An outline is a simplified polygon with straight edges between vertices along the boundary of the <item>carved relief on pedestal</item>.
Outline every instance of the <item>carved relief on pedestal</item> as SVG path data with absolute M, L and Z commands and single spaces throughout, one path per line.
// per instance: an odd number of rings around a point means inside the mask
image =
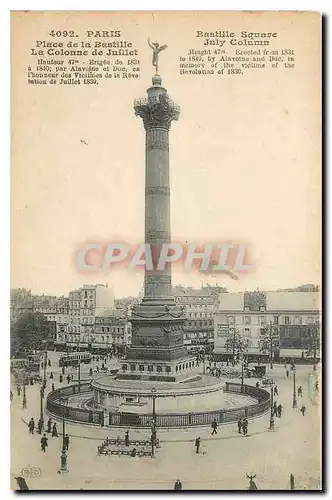
M 170 322 L 162 327 L 166 335 L 165 336 L 166 343 L 170 345 L 175 345 L 182 344 L 183 340 L 183 332 L 182 325 L 178 324 L 172 325 Z

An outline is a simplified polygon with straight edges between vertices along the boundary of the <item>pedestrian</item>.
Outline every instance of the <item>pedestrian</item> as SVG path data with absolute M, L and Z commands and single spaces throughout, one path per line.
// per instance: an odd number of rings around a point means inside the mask
M 287 370 L 287 366 L 286 362 L 284 366 L 285 370 Z
M 67 376 L 67 381 L 68 385 L 69 385 L 71 378 L 69 374 Z
M 199 452 L 199 450 L 201 442 L 201 438 L 199 437 L 197 437 L 195 441 L 196 453 L 197 455 Z
M 91 378 L 92 377 L 93 371 L 91 367 L 89 370 L 89 374 Z
M 31 418 L 28 425 L 29 431 L 32 434 L 34 434 L 35 423 L 33 418 Z
M 47 424 L 47 432 L 50 433 L 51 433 L 52 429 L 52 422 L 51 418 L 49 418 Z
M 51 361 L 52 360 L 48 359 L 48 366 L 51 367 Z
M 65 367 L 62 367 L 62 375 L 66 374 L 65 373 Z
M 238 433 L 242 434 L 241 433 L 243 424 L 241 417 L 238 421 L 237 426 L 238 424 Z
M 125 446 L 129 446 L 129 430 L 127 430 L 125 434 Z
M 302 397 L 302 388 L 300 385 L 298 388 L 298 392 L 297 390 L 298 394 L 298 397 Z
M 306 409 L 305 405 L 302 405 L 300 409 L 301 412 L 304 417 L 306 410 Z
M 38 425 L 38 433 L 40 434 L 42 433 L 43 425 L 43 421 L 40 419 L 39 418 Z
M 46 435 L 45 433 L 41 439 L 41 449 L 44 453 L 46 450 L 47 445 L 48 447 L 48 437 L 47 439 Z
M 182 490 L 182 484 L 180 480 L 178 479 L 177 479 L 174 485 L 174 490 Z
M 21 390 L 21 388 L 19 384 L 17 387 L 17 392 L 18 396 L 20 396 Z
M 278 388 L 276 385 L 274 388 L 274 395 L 279 396 L 278 392 Z
M 289 371 L 290 370 L 286 369 L 286 373 L 287 379 L 289 376 Z
M 62 383 L 63 381 L 63 375 L 60 374 L 59 378 L 59 382 Z
M 53 372 L 51 372 L 50 375 L 50 379 L 51 379 L 55 378 L 53 376 Z
M 55 386 L 53 382 L 52 385 L 51 390 L 54 391 L 55 390 Z
M 277 416 L 278 411 L 277 408 L 277 403 L 278 402 L 274 401 L 273 410 L 273 416 Z
M 243 425 L 242 423 L 243 429 L 243 435 L 246 436 L 247 436 L 248 430 L 248 421 L 245 417 L 243 420 Z
M 96 368 L 96 372 L 99 373 L 99 368 L 97 364 Z
M 277 408 L 277 415 L 280 419 L 281 418 L 282 412 L 282 406 L 280 403 Z
M 212 429 L 212 435 L 217 434 L 217 429 L 218 425 L 216 419 L 214 419 L 211 425 Z
M 69 447 L 69 436 L 70 435 L 66 434 L 64 440 L 64 449 L 68 451 Z
M 54 423 L 52 430 L 52 437 L 58 437 L 58 435 L 56 423 Z

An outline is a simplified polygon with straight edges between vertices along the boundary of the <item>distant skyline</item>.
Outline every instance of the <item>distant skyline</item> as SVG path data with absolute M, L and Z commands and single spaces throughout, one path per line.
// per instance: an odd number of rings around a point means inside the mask
M 227 288 L 228 292 L 236 292 L 255 291 L 258 289 L 263 292 L 281 289 L 297 288 L 295 287 L 311 284 L 315 286 L 320 286 L 309 281 L 305 281 L 301 283 L 286 285 L 274 286 L 276 287 L 263 288 L 256 286 L 246 287 L 238 281 L 232 287 L 230 282 L 228 285 L 220 279 L 209 280 L 202 280 L 196 284 L 191 283 L 189 284 L 184 282 L 184 281 L 176 283 L 172 282 L 173 286 L 178 286 L 191 287 L 196 289 L 200 289 L 202 285 L 205 286 L 208 284 L 214 286 L 218 284 L 218 286 Z M 132 293 L 129 293 L 121 295 L 117 294 L 110 281 L 96 280 L 96 281 L 87 283 L 80 283 L 78 286 L 74 286 L 62 292 L 58 293 L 47 290 L 38 290 L 25 286 L 12 287 L 12 289 L 17 288 L 24 288 L 31 291 L 32 295 L 64 296 L 68 296 L 70 291 L 74 290 L 81 287 L 86 284 L 94 285 L 97 284 L 106 284 L 113 289 L 115 299 L 121 299 L 129 296 L 136 297 L 143 292 L 143 281 L 141 287 L 136 289 L 137 291 L 131 286 Z M 229 278 L 227 278 L 227 284 L 228 282 Z

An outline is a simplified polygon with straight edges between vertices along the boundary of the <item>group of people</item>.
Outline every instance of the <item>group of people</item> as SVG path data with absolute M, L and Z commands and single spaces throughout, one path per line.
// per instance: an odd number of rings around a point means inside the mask
M 47 424 L 47 433 L 54 437 L 58 437 L 57 425 L 55 421 L 52 426 L 52 420 L 53 419 L 49 418 Z M 45 452 L 48 445 L 48 438 L 45 432 L 41 439 L 41 450 Z M 32 416 L 28 424 L 29 433 L 34 435 L 35 423 L 34 419 Z M 38 433 L 42 434 L 44 423 L 40 418 L 37 425 Z M 69 449 L 69 436 L 67 433 L 64 438 L 64 449 L 67 450 Z
M 246 417 L 244 419 L 240 418 L 237 423 L 238 429 L 238 433 L 241 434 L 243 433 L 244 436 L 247 436 L 248 432 L 248 421 Z
M 274 401 L 273 410 L 273 416 L 280 418 L 281 418 L 283 408 L 281 404 L 277 404 L 277 401 Z

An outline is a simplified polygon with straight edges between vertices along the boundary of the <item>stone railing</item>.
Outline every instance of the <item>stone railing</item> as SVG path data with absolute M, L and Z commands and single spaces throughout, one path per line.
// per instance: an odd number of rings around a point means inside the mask
M 226 386 L 223 392 L 232 393 L 237 393 L 249 396 L 257 400 L 257 403 L 232 409 L 224 409 L 205 412 L 196 412 L 180 414 L 156 414 L 156 427 L 178 427 L 203 426 L 210 425 L 215 419 L 219 424 L 236 422 L 241 418 L 254 418 L 267 412 L 270 407 L 270 395 L 268 391 L 248 385 L 244 385 L 228 382 L 226 382 Z M 113 413 L 109 412 L 109 426 L 116 426 L 151 427 L 153 414 L 144 415 Z
M 261 415 L 267 412 L 270 407 L 270 395 L 268 391 L 248 385 L 243 385 L 226 381 L 226 386 L 223 392 L 241 394 L 249 396 L 257 400 L 254 404 L 231 409 L 225 409 L 203 412 L 197 412 L 178 414 L 156 414 L 156 426 L 167 428 L 204 426 L 209 425 L 215 420 L 220 424 L 236 422 L 241 418 L 253 418 Z M 64 411 L 66 420 L 102 426 L 104 425 L 104 410 L 91 410 L 70 406 L 70 404 L 62 404 L 61 399 L 70 397 L 79 394 L 88 393 L 92 391 L 91 385 L 86 383 L 82 383 L 78 392 L 78 386 L 76 385 L 58 389 L 48 394 L 47 399 L 46 408 L 49 414 L 62 418 Z M 150 428 L 152 423 L 152 414 L 141 415 L 109 412 L 108 425 L 116 427 L 126 426 L 127 427 L 137 427 Z
M 84 394 L 92 392 L 92 388 L 90 383 L 81 383 L 79 391 L 78 385 L 75 385 L 57 389 L 49 393 L 47 397 L 46 408 L 47 412 L 52 415 L 57 416 L 62 418 L 64 413 L 66 419 L 71 421 L 91 424 L 103 426 L 104 424 L 104 412 L 101 410 L 97 411 L 74 407 L 69 404 L 64 404 L 61 400 L 65 398 L 66 399 L 78 394 Z

